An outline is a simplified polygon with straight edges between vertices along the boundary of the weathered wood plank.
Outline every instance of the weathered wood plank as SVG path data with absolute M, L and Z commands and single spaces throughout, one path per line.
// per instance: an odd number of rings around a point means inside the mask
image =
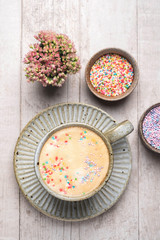
M 138 30 L 139 34 L 138 54 L 139 64 L 141 71 L 141 77 L 139 85 L 139 107 L 138 118 L 140 118 L 141 114 L 149 107 L 154 104 L 160 102 L 160 96 L 159 98 L 160 90 L 160 70 L 160 30 L 160 2 L 155 0 L 151 2 L 149 1 L 139 1 L 138 14 Z M 155 155 L 150 151 L 145 149 L 141 142 L 139 140 L 139 233 L 140 239 L 145 239 L 147 240 L 152 239 L 156 240 L 160 239 L 160 184 L 159 186 L 160 178 L 159 170 L 160 168 L 160 157 Z
M 24 240 L 51 239 L 79 240 L 94 239 L 102 240 L 111 239 L 159 239 L 160 235 L 159 211 L 160 197 L 160 189 L 158 184 L 160 180 L 159 171 L 159 157 L 146 150 L 138 139 L 137 130 L 137 122 L 144 110 L 152 104 L 159 102 L 160 87 L 159 82 L 159 71 L 160 41 L 159 24 L 160 8 L 159 1 L 128 1 L 122 0 L 118 1 L 90 0 L 85 1 L 77 0 L 50 0 L 44 1 L 34 0 L 22 0 L 22 15 L 22 49 L 20 49 L 21 18 L 21 1 L 0 2 L 0 47 L 1 51 L 0 60 L 1 68 L 0 72 L 1 86 L 1 92 L 0 96 L 1 104 L 0 110 L 1 114 L 1 164 L 8 163 L 8 168 L 1 172 L 0 180 L 4 182 L 0 190 L 0 239 L 16 240 L 20 238 Z M 126 191 L 116 205 L 103 215 L 89 221 L 78 223 L 66 223 L 50 219 L 37 211 L 20 195 L 20 220 L 19 216 L 19 190 L 15 180 L 12 165 L 12 159 L 14 147 L 19 132 L 32 117 L 41 110 L 54 104 L 68 101 L 83 102 L 100 107 L 109 113 L 119 122 L 125 119 L 131 120 L 136 128 L 129 138 L 132 147 L 133 163 L 131 178 Z M 81 60 L 82 68 L 79 74 L 71 76 L 62 88 L 43 88 L 39 83 L 31 84 L 27 83 L 23 70 L 20 78 L 20 50 L 23 56 L 29 51 L 28 45 L 34 41 L 33 35 L 40 30 L 51 30 L 61 33 L 66 33 L 74 42 Z M 120 102 L 109 104 L 96 98 L 88 89 L 84 79 L 84 70 L 87 62 L 94 53 L 106 47 L 118 47 L 130 52 L 138 61 L 141 75 L 139 86 L 130 97 Z M 12 147 L 8 148 L 8 138 Z M 10 83 L 14 84 L 16 88 L 10 87 Z M 21 93 L 20 90 L 20 80 L 21 82 Z M 8 174 L 9 178 L 4 179 Z
M 72 41 L 74 42 L 76 50 L 77 50 L 77 55 L 80 56 L 80 41 L 79 18 L 80 20 L 79 6 L 81 1 L 77 0 L 66 0 L 66 5 L 65 12 L 66 10 L 65 19 L 65 24 L 66 28 L 65 32 Z M 80 73 L 78 73 L 74 75 L 70 75 L 67 80 L 67 96 L 68 102 L 79 102 L 79 93 L 80 77 Z
M 81 85 L 81 101 L 95 105 L 105 110 L 110 114 L 119 122 L 125 119 L 130 119 L 135 127 L 135 131 L 129 136 L 130 144 L 135 147 L 132 150 L 133 160 L 131 177 L 126 191 L 116 205 L 113 207 L 106 213 L 90 221 L 80 223 L 80 239 L 98 239 L 102 240 L 109 239 L 138 239 L 138 173 L 137 169 L 138 157 L 137 147 L 138 149 L 137 138 L 137 88 L 133 94 L 123 101 L 110 104 L 100 100 L 91 94 L 88 89 L 84 80 L 84 69 L 87 62 L 92 55 L 103 48 L 114 47 L 121 48 L 127 51 L 137 58 L 137 10 L 136 1 L 130 1 L 128 2 L 124 0 L 118 1 L 101 1 L 88 1 L 88 4 L 81 4 L 81 47 L 83 50 L 81 53 L 81 58 L 83 62 L 83 68 L 81 74 L 81 78 L 83 81 Z
M 0 130 L 1 134 L 0 135 L 1 169 L 0 180 L 1 184 L 0 191 L 0 239 L 11 240 L 15 240 L 19 239 L 19 189 L 17 184 L 15 178 L 13 170 L 13 154 L 16 141 L 17 140 L 20 128 L 20 49 L 21 27 L 21 5 L 20 1 L 16 0 L 9 3 L 5 1 L 0 1 L 0 51 L 1 49 L 0 58 L 0 79 L 1 83 L 0 96 Z
M 27 0 L 23 0 L 23 36 L 22 40 L 23 50 L 22 54 L 24 58 L 24 55 L 29 51 L 28 45 L 34 41 L 33 37 L 38 31 L 43 30 L 52 30 L 56 32 L 64 32 L 65 28 L 65 0 L 58 1 L 58 0 L 51 1 Z M 67 83 L 61 88 L 55 88 L 51 87 L 43 88 L 39 83 L 30 84 L 26 82 L 25 74 L 23 72 L 22 83 L 22 116 L 21 114 L 22 121 L 21 128 L 37 113 L 41 110 L 47 107 L 55 104 L 61 102 L 67 102 Z M 20 235 L 21 239 L 25 240 L 32 239 L 34 240 L 39 239 L 43 240 L 52 238 L 55 239 L 63 239 L 63 227 L 64 223 L 59 221 L 53 220 L 41 214 L 36 210 L 32 208 L 28 202 L 21 196 L 20 227 Z
M 74 43 L 77 51 L 77 54 L 80 58 L 80 29 L 79 31 L 80 24 L 79 20 L 80 18 L 80 14 L 79 9 L 81 2 L 80 0 L 66 0 L 65 3 L 65 32 L 68 36 Z M 78 73 L 74 75 L 70 75 L 67 80 L 67 101 L 70 102 L 79 102 L 80 95 L 79 88 L 81 79 L 80 78 L 80 73 Z M 79 240 L 79 224 L 77 223 L 66 223 L 68 222 L 64 223 L 63 234 L 63 239 L 68 240 L 75 240 L 73 239 Z

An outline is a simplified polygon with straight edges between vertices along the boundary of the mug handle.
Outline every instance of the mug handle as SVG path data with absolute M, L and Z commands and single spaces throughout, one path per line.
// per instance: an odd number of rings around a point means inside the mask
M 122 138 L 126 136 L 131 133 L 134 129 L 134 128 L 131 122 L 127 120 L 124 121 L 118 124 L 114 127 L 110 129 L 104 133 L 105 137 L 107 137 L 108 138 L 110 143 L 113 143 Z

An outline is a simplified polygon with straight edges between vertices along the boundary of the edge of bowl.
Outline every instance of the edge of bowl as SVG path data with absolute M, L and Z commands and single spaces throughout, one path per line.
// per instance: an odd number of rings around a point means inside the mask
M 160 154 L 160 150 L 157 149 L 151 146 L 147 141 L 144 136 L 143 131 L 143 126 L 142 126 L 145 116 L 154 108 L 158 106 L 160 106 L 160 103 L 157 103 L 153 105 L 148 108 L 142 115 L 139 121 L 138 128 L 138 132 L 143 144 L 144 144 L 144 146 L 150 150 L 155 153 Z

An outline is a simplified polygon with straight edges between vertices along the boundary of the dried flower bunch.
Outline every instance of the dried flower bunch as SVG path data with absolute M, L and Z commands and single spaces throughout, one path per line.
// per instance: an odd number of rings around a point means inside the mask
M 49 31 L 40 31 L 37 36 L 33 37 L 40 42 L 30 45 L 31 51 L 28 52 L 24 59 L 24 63 L 28 65 L 25 69 L 27 78 L 29 82 L 33 82 L 37 81 L 41 82 L 44 87 L 48 85 L 56 86 L 61 87 L 67 78 L 67 74 L 74 74 L 79 71 L 80 67 L 80 61 L 76 54 L 76 50 L 73 43 L 66 35 L 62 34 L 57 34 L 53 32 Z

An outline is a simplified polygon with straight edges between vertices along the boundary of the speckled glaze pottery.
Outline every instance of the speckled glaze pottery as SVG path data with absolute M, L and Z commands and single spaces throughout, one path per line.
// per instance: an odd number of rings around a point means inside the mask
M 80 201 L 88 198 L 92 196 L 100 190 L 104 185 L 107 181 L 111 173 L 113 165 L 113 153 L 112 149 L 111 144 L 120 139 L 124 137 L 133 131 L 133 127 L 131 123 L 129 121 L 125 121 L 121 123 L 102 134 L 101 132 L 90 126 L 86 124 L 74 123 L 70 123 L 64 124 L 58 127 L 54 128 L 54 130 L 52 130 L 47 134 L 45 136 L 39 144 L 35 153 L 35 168 L 37 176 L 39 180 L 45 189 L 52 195 L 60 199 L 67 201 Z M 41 150 L 43 146 L 50 136 L 62 129 L 69 127 L 75 127 L 73 126 L 83 127 L 89 129 L 94 132 L 103 139 L 103 140 L 107 147 L 109 151 L 109 166 L 108 171 L 104 180 L 100 185 L 91 192 L 88 194 L 83 195 L 80 197 L 70 197 L 59 194 L 51 190 L 44 182 L 41 177 L 39 169 L 39 158 Z
M 125 136 L 134 129 L 130 122 L 126 121 L 123 123 L 117 125 L 114 119 L 105 112 L 100 109 L 89 105 L 79 103 L 66 104 L 68 103 L 54 106 L 44 110 L 33 118 L 22 131 L 17 141 L 14 154 L 14 168 L 17 181 L 24 195 L 35 208 L 46 215 L 60 220 L 71 221 L 79 221 L 94 217 L 104 212 L 112 206 L 119 198 L 125 189 L 129 179 L 131 168 L 131 154 L 129 144 Z M 85 199 L 77 199 L 73 201 L 73 199 L 61 199 L 50 192 L 46 188 L 42 183 L 37 169 L 38 158 L 40 150 L 47 138 L 55 131 L 60 128 L 75 125 L 81 125 L 89 128 L 98 134 L 107 142 L 111 155 L 110 169 L 102 186 L 93 192 L 93 196 L 89 196 Z
M 139 125 L 138 129 L 139 135 L 142 141 L 142 142 L 146 148 L 147 148 L 153 152 L 157 154 L 160 154 L 160 150 L 153 147 L 148 143 L 144 136 L 143 131 L 143 122 L 145 117 L 152 109 L 160 106 L 160 103 L 157 103 L 153 105 L 146 110 L 142 115 L 139 121 Z

